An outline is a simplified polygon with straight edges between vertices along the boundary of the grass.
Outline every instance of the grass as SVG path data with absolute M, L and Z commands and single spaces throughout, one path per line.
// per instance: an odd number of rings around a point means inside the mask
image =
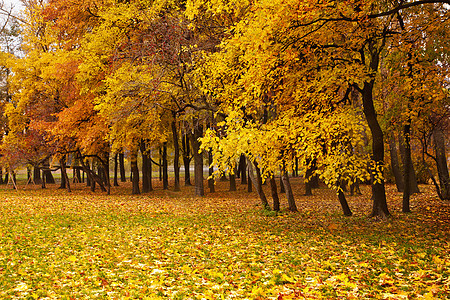
M 255 195 L 246 193 L 244 186 L 238 186 L 240 191 L 228 193 L 225 182 L 220 182 L 216 188 L 219 192 L 200 198 L 194 197 L 192 188 L 184 187 L 182 192 L 162 191 L 156 182 L 155 191 L 146 195 L 131 196 L 129 182 L 113 190 L 110 196 L 99 193 L 92 193 L 79 183 L 72 194 L 56 189 L 57 185 L 43 191 L 34 185 L 22 186 L 18 192 L 4 186 L 0 191 L 0 298 L 7 299 L 295 299 L 449 299 L 450 287 L 450 238 L 449 231 L 450 203 L 439 201 L 429 186 L 421 186 L 422 193 L 412 197 L 412 214 L 400 214 L 401 195 L 388 186 L 389 205 L 394 217 L 381 223 L 367 218 L 371 207 L 369 188 L 363 186 L 363 196 L 347 197 L 355 216 L 349 218 L 343 217 L 335 193 L 326 189 L 315 190 L 313 197 L 303 197 L 300 190 L 296 191 L 299 213 L 284 212 L 277 214 L 263 212 Z

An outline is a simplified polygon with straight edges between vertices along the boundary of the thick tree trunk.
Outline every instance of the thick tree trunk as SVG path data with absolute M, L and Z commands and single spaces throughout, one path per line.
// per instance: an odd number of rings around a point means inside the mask
M 284 169 L 281 176 L 285 191 L 286 191 L 286 195 L 288 202 L 289 210 L 293 212 L 297 212 L 298 210 L 296 206 L 295 200 L 293 194 L 292 188 L 289 179 L 288 174 Z
M 194 162 L 195 185 L 195 194 L 198 196 L 204 196 L 203 169 L 203 154 L 199 153 L 200 147 L 200 142 L 197 140 L 203 135 L 203 129 L 202 125 L 198 124 L 194 127 L 194 132 L 190 135 L 191 139 L 191 143 L 193 148 Z
M 208 186 L 210 194 L 215 192 L 215 185 L 214 178 L 212 178 L 212 177 L 214 170 L 213 165 L 212 167 L 213 157 L 212 150 L 209 150 L 208 153 L 208 162 L 209 166 L 208 175 L 209 175 L 208 180 Z
M 59 160 L 60 166 L 60 172 L 61 178 L 60 185 L 59 189 L 66 189 L 66 175 L 64 174 L 65 172 L 65 168 L 63 168 L 63 163 L 65 166 L 65 157 L 64 157 Z
M 229 191 L 235 191 L 237 190 L 236 183 L 236 177 L 235 173 L 231 174 L 231 172 L 229 176 L 230 180 Z
M 276 211 L 280 211 L 280 202 L 277 190 L 277 186 L 276 181 L 274 176 L 273 174 L 270 178 L 271 194 L 272 194 L 273 204 L 273 210 Z
M 408 142 L 404 137 L 405 133 L 404 132 L 404 128 L 403 133 L 399 134 L 399 143 L 400 155 L 402 160 L 403 168 L 402 173 L 403 177 L 403 181 L 405 184 L 405 167 L 407 163 L 409 166 L 409 174 L 408 178 L 409 186 L 409 193 L 410 195 L 416 193 L 420 192 L 419 191 L 417 180 L 415 173 L 413 162 L 412 163 L 411 157 L 410 138 L 408 138 Z M 411 129 L 409 125 L 409 133 Z
M 445 138 L 444 134 L 441 129 L 435 128 L 433 131 L 433 138 L 435 150 L 437 167 L 440 186 L 440 191 L 442 199 L 450 200 L 450 178 L 447 163 L 445 144 Z
M 132 194 L 137 195 L 135 194 L 140 194 L 140 190 L 139 183 L 140 179 L 139 178 L 139 172 L 137 160 L 138 152 L 137 154 L 138 150 L 136 149 L 134 149 L 130 154 L 131 163 L 132 181 Z
M 33 179 L 35 184 L 41 184 L 42 182 L 40 168 L 36 167 L 34 167 L 33 170 Z M 1 174 L 0 176 L 1 178 Z
M 187 186 L 191 186 L 190 173 L 190 159 L 191 161 L 190 155 L 190 151 L 189 138 L 187 133 L 186 132 L 183 136 L 182 141 L 183 155 L 184 171 L 185 185 Z
M 410 123 L 403 125 L 403 135 L 404 147 L 403 174 L 403 178 L 405 183 L 411 183 L 410 179 L 412 167 L 411 153 L 410 142 Z M 411 212 L 410 207 L 410 197 L 412 188 L 411 184 L 405 184 L 404 187 L 402 205 L 402 212 L 406 213 Z M 416 184 L 417 186 L 417 181 Z
M 262 187 L 262 180 L 260 170 L 256 164 L 252 162 L 247 158 L 247 167 L 249 171 L 249 176 L 253 184 L 254 185 L 259 196 L 261 201 L 262 207 L 267 210 L 271 210 L 270 206 L 268 202 Z M 254 175 L 253 170 L 253 166 L 255 169 L 256 176 Z
M 124 153 L 119 153 L 119 163 L 120 177 L 120 181 L 122 182 L 126 182 L 125 164 L 124 159 Z
M 403 178 L 398 158 L 397 148 L 395 138 L 396 137 L 392 134 L 389 138 L 390 154 L 391 167 L 393 172 L 398 193 L 399 192 L 403 192 L 404 186 Z
M 167 148 L 167 142 L 163 143 L 162 161 L 163 163 L 163 189 L 166 190 L 169 188 L 168 175 L 168 167 Z
M 180 168 L 179 163 L 180 151 L 179 142 L 178 131 L 176 125 L 175 118 L 175 114 L 171 125 L 172 129 L 173 140 L 174 148 L 174 191 L 180 191 Z
M 113 185 L 115 186 L 119 186 L 118 181 L 118 156 L 117 152 L 114 156 L 114 172 Z

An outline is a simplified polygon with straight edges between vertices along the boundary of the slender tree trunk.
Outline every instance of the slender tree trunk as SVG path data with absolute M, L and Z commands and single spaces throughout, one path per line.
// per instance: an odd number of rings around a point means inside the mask
M 282 176 L 282 180 L 286 193 L 287 201 L 288 199 L 289 210 L 293 212 L 297 212 L 298 210 L 296 206 L 295 200 L 293 194 L 292 188 L 289 180 L 288 173 L 284 170 L 283 169 Z
M 405 183 L 405 168 L 406 164 L 408 164 L 409 172 L 409 193 L 410 195 L 416 193 L 420 192 L 419 191 L 417 180 L 415 173 L 413 162 L 412 163 L 411 156 L 410 139 L 409 137 L 407 141 L 405 137 L 404 138 L 405 133 L 404 132 L 405 129 L 403 129 L 403 133 L 399 134 L 399 145 L 401 160 L 402 158 L 403 170 L 402 174 L 403 176 L 403 182 Z M 411 129 L 409 125 L 409 133 Z M 405 184 L 404 185 L 405 188 Z
M 107 190 L 107 195 L 110 195 L 111 188 L 110 179 L 110 168 L 109 166 L 110 154 L 109 152 L 105 152 L 104 155 L 102 162 L 104 182 Z
M 436 157 L 436 161 L 437 167 L 440 186 L 440 190 L 442 199 L 450 200 L 450 178 L 447 163 L 445 144 L 445 137 L 443 131 L 439 128 L 435 128 L 433 131 L 433 139 Z
M 239 162 L 240 180 L 242 185 L 247 184 L 247 175 L 245 155 L 241 154 L 239 161 Z
M 250 193 L 252 192 L 252 181 L 250 175 L 250 170 L 251 169 L 247 168 L 247 176 L 248 174 L 247 179 L 248 177 L 247 184 L 247 192 Z
M 390 213 L 388 209 L 385 190 L 385 185 L 383 177 L 383 173 L 384 161 L 384 139 L 382 130 L 378 122 L 373 100 L 373 96 L 374 78 L 370 81 L 366 81 L 362 90 L 363 108 L 364 114 L 372 136 L 372 159 L 374 163 L 372 171 L 378 175 L 372 179 L 372 193 L 373 207 L 371 215 L 373 217 L 378 217 L 382 218 L 389 217 Z M 376 50 L 372 49 L 371 50 L 372 59 L 377 61 L 371 62 L 371 70 L 372 68 L 375 72 L 378 68 L 379 53 Z
M 65 183 L 65 188 L 66 186 L 68 192 L 71 192 L 70 180 L 69 180 L 66 168 L 66 157 L 64 156 L 60 159 L 61 173 L 61 179 L 65 178 L 64 179 L 66 184 Z M 62 187 L 62 184 L 61 185 Z
M 3 169 L 4 168 L 0 167 L 0 184 L 4 184 L 3 177 Z
M 114 156 L 114 172 L 113 185 L 115 186 L 119 186 L 118 181 L 118 156 L 117 152 Z
M 404 152 L 404 159 L 403 163 L 404 167 L 403 177 L 405 183 L 411 183 L 410 177 L 411 173 L 412 165 L 411 155 L 410 140 L 410 123 L 404 125 L 403 130 Z M 402 206 L 402 212 L 406 213 L 411 212 L 410 207 L 410 197 L 412 188 L 411 184 L 405 184 L 404 186 Z M 417 181 L 416 184 L 417 186 Z
M 312 195 L 312 188 L 313 172 L 312 165 L 309 159 L 307 161 L 307 165 L 305 175 L 305 180 L 304 178 L 305 184 L 305 196 L 308 196 Z
M 149 160 L 146 154 L 146 150 L 145 143 L 144 141 L 141 141 L 140 145 L 140 149 L 142 156 L 142 192 L 145 193 L 149 192 L 149 181 L 148 177 L 149 173 L 148 170 L 150 161 Z
M 355 195 L 353 194 L 362 195 L 360 188 L 360 182 L 358 178 L 356 178 L 352 184 L 351 183 L 350 190 L 351 196 Z
M 161 146 L 159 149 L 159 181 L 162 181 L 163 179 L 163 152 Z
M 274 176 L 273 174 L 270 178 L 271 194 L 272 194 L 273 204 L 273 210 L 276 211 L 280 211 L 280 202 L 277 190 L 277 186 L 276 181 Z
M 263 209 L 267 210 L 271 210 L 270 206 L 268 202 L 262 187 L 262 180 L 260 170 L 256 164 L 252 162 L 247 158 L 247 167 L 249 171 L 249 177 L 255 187 L 258 194 L 260 198 Z M 253 166 L 255 169 L 256 176 L 254 175 L 253 170 Z
M 66 189 L 66 177 L 64 173 L 65 172 L 65 168 L 63 168 L 63 163 L 65 166 L 65 157 L 64 157 L 59 160 L 60 166 L 60 171 L 61 178 L 60 185 L 59 189 Z
M 195 194 L 198 196 L 204 196 L 203 169 L 203 154 L 199 153 L 200 147 L 200 142 L 197 140 L 203 135 L 203 129 L 202 125 L 198 124 L 194 128 L 194 132 L 190 135 L 191 139 L 191 143 L 193 148 L 194 160 L 195 185 Z
M 124 153 L 119 153 L 119 162 L 120 180 L 122 182 L 126 182 L 125 166 L 124 157 Z
M 338 198 L 341 205 L 341 207 L 345 216 L 351 216 L 352 214 L 352 213 L 349 206 L 345 196 L 344 192 L 342 188 L 342 182 L 338 181 L 336 184 L 338 187 Z
M 95 191 L 95 183 L 98 183 L 100 187 L 103 192 L 107 192 L 107 190 L 104 185 L 103 180 L 92 170 L 95 168 L 90 169 L 89 164 L 87 166 L 83 159 L 80 159 L 84 172 L 87 174 L 88 178 L 91 183 L 91 191 Z M 81 155 L 78 156 L 81 157 Z
M 185 185 L 187 186 L 191 186 L 190 173 L 190 148 L 188 135 L 186 132 L 183 136 L 182 140 L 183 156 L 184 169 Z
M 174 115 L 174 119 L 171 124 L 172 130 L 174 149 L 174 191 L 180 191 L 180 168 L 179 163 L 180 151 L 179 142 L 178 131 L 176 126 L 175 117 L 175 113 Z
M 168 166 L 167 149 L 167 145 L 166 141 L 163 145 L 163 154 L 162 158 L 163 164 L 163 189 L 166 190 L 169 188 L 168 175 Z
M 137 149 L 135 149 L 130 153 L 131 157 L 131 162 L 132 182 L 132 194 L 137 195 L 135 194 L 140 194 L 139 179 L 139 172 L 137 160 L 138 152 L 137 154 Z
M 212 167 L 213 157 L 212 151 L 211 148 L 208 152 L 208 162 L 209 166 L 208 175 L 209 175 L 208 180 L 208 184 L 209 192 L 214 194 L 215 190 L 214 178 L 212 178 L 212 177 L 214 170 L 213 165 Z
M 391 166 L 394 176 L 397 189 L 398 192 L 403 192 L 404 185 L 403 178 L 398 158 L 397 148 L 395 138 L 396 137 L 392 134 L 389 138 L 390 154 Z

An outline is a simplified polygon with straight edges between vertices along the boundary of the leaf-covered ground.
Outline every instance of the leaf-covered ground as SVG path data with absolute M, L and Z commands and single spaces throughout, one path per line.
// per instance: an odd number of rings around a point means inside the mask
M 247 194 L 243 185 L 238 192 L 225 192 L 227 183 L 221 182 L 216 188 L 219 192 L 200 198 L 193 197 L 193 190 L 187 187 L 180 193 L 158 190 L 147 195 L 131 196 L 129 187 L 116 188 L 111 196 L 90 192 L 79 185 L 72 194 L 52 188 L 44 190 L 31 187 L 15 192 L 4 186 L 0 192 L 0 299 L 279 299 L 450 299 L 450 204 L 439 201 L 429 186 L 421 186 L 422 193 L 412 198 L 412 214 L 400 214 L 401 195 L 388 187 L 389 204 L 393 217 L 388 221 L 380 222 L 367 218 L 371 207 L 369 188 L 363 187 L 363 196 L 347 197 L 355 216 L 349 218 L 343 217 L 335 193 L 325 189 L 314 190 L 315 196 L 303 197 L 299 189 L 296 198 L 300 213 L 285 213 L 278 215 L 262 212 L 255 194 Z

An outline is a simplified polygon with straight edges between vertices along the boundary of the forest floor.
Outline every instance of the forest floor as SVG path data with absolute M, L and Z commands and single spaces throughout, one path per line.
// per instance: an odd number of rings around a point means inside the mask
M 238 184 L 237 192 L 227 192 L 227 182 L 218 182 L 215 193 L 208 193 L 202 198 L 194 197 L 193 187 L 182 187 L 182 192 L 164 191 L 155 182 L 155 192 L 136 196 L 130 195 L 131 187 L 129 183 L 122 184 L 108 196 L 100 191 L 93 193 L 81 184 L 75 185 L 72 193 L 57 189 L 57 184 L 43 190 L 34 185 L 22 186 L 16 192 L 9 186 L 0 187 L 0 299 L 324 299 L 450 299 L 450 202 L 440 202 L 431 186 L 420 186 L 421 193 L 413 196 L 411 202 L 412 213 L 401 214 L 401 194 L 394 191 L 394 186 L 387 186 L 388 202 L 392 217 L 385 221 L 378 221 L 367 217 L 371 211 L 370 187 L 362 186 L 363 196 L 347 196 L 353 217 L 343 217 L 335 192 L 323 188 L 314 190 L 314 196 L 302 196 L 301 186 L 294 178 L 293 187 L 300 187 L 295 192 L 299 213 L 288 213 L 283 196 L 283 211 L 279 214 L 263 211 L 255 193 L 246 193 L 246 186 Z

